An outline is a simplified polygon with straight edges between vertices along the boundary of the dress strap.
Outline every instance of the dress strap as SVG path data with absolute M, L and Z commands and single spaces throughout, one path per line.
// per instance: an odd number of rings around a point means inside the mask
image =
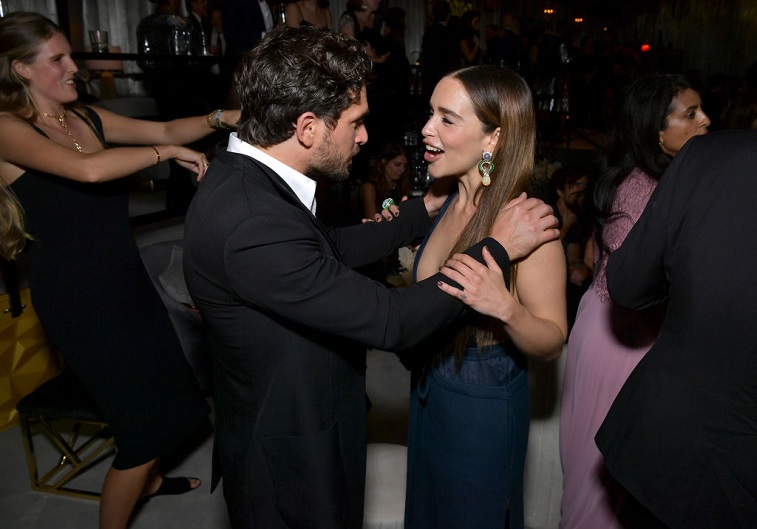
M 450 194 L 440 210 L 426 234 L 415 255 L 413 266 L 413 282 L 417 282 L 417 267 L 426 244 L 431 234 L 451 203 L 458 192 L 456 189 L 454 192 Z
M 108 148 L 104 135 L 104 131 L 100 117 L 95 110 L 87 106 L 82 106 L 77 108 L 73 108 L 70 110 L 87 124 L 101 143 L 104 148 Z

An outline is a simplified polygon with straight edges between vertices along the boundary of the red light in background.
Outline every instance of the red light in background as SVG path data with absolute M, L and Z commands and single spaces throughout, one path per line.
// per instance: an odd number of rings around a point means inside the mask
M 641 51 L 644 52 L 649 52 L 651 48 L 652 47 L 648 44 L 642 44 L 641 47 Z

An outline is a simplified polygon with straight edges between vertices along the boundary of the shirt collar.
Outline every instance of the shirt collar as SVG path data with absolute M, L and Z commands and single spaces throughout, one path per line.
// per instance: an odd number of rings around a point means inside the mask
M 279 175 L 289 186 L 294 192 L 305 207 L 308 208 L 315 216 L 316 208 L 316 202 L 315 198 L 316 186 L 315 181 L 290 167 L 256 147 L 238 138 L 237 133 L 233 131 L 229 137 L 227 151 L 245 155 L 265 165 Z

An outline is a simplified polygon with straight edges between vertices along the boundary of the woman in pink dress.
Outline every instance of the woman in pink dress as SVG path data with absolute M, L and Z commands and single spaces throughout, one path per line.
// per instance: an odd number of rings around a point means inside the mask
M 580 303 L 575 324 L 568 339 L 560 419 L 560 452 L 564 475 L 564 485 L 561 509 L 560 529 L 607 529 L 623 527 L 622 508 L 626 495 L 623 489 L 608 476 L 594 438 L 612 403 L 631 372 L 656 339 L 664 311 L 657 308 L 642 312 L 623 310 L 610 301 L 606 283 L 605 267 L 609 254 L 620 246 L 644 209 L 667 165 L 692 135 L 706 134 L 710 121 L 702 110 L 700 96 L 682 77 L 675 75 L 658 75 L 637 80 L 628 90 L 619 123 L 609 169 L 598 182 L 594 195 L 598 216 L 594 247 L 595 279 Z

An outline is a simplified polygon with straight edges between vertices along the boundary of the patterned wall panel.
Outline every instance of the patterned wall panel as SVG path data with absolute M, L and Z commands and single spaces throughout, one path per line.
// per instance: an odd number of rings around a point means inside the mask
M 15 407 L 18 400 L 61 371 L 62 361 L 58 353 L 52 351 L 43 330 L 31 305 L 28 288 L 21 291 L 21 300 L 26 307 L 21 316 L 14 318 L 6 310 L 9 306 L 8 295 L 0 295 L 0 370 L 0 432 L 16 425 L 19 419 Z

